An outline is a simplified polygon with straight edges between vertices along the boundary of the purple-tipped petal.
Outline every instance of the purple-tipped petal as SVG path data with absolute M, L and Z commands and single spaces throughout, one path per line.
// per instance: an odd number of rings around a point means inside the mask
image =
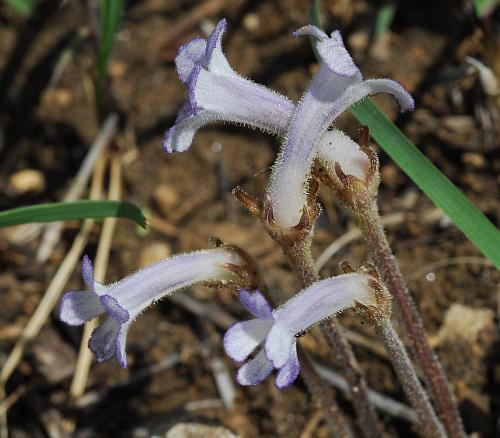
M 262 349 L 255 357 L 243 365 L 238 371 L 237 376 L 237 380 L 240 385 L 246 386 L 251 385 L 255 385 L 259 384 L 269 376 L 273 369 L 273 365 L 271 363 L 267 358 L 264 351 Z
M 239 295 L 240 301 L 245 308 L 251 313 L 258 318 L 265 319 L 273 319 L 272 309 L 267 301 L 260 291 L 256 290 L 254 291 L 240 290 Z
M 100 300 L 105 309 L 107 313 L 122 324 L 128 321 L 130 318 L 129 312 L 123 307 L 119 303 L 116 298 L 109 295 L 104 295 L 100 297 Z
M 101 362 L 109 360 L 115 355 L 117 340 L 121 325 L 118 321 L 111 317 L 107 317 L 105 321 L 94 330 L 89 341 L 89 349 L 95 354 L 98 361 Z
M 292 34 L 294 37 L 305 36 L 313 36 L 317 39 L 320 40 L 327 39 L 328 37 L 326 33 L 321 29 L 316 26 L 312 25 L 305 25 L 298 29 Z
M 195 116 L 193 112 L 192 113 L 190 104 L 188 101 L 181 109 L 174 125 L 168 130 L 162 143 L 162 148 L 165 153 L 183 152 L 188 150 L 192 143 L 194 136 L 199 129 L 208 124 L 218 120 L 218 115 L 204 110 L 198 110 Z
M 196 88 L 198 79 L 202 68 L 200 64 L 196 64 L 193 68 L 192 72 L 189 78 L 187 83 L 188 89 L 188 102 L 191 113 L 194 117 L 201 109 L 197 102 L 196 97 Z
M 213 72 L 223 74 L 230 74 L 234 73 L 227 60 L 222 50 L 222 39 L 227 27 L 227 19 L 221 19 L 215 27 L 210 36 L 207 43 L 204 68 Z
M 193 71 L 194 67 L 204 61 L 207 42 L 203 39 L 198 37 L 184 44 L 179 49 L 175 61 L 177 73 L 182 82 L 187 83 Z
M 115 350 L 115 355 L 121 367 L 125 369 L 127 368 L 126 345 L 127 336 L 130 324 L 131 323 L 126 323 L 121 325 L 118 335 L 116 339 Z
M 331 33 L 331 38 L 317 42 L 316 45 L 319 55 L 324 63 L 329 67 L 331 71 L 341 76 L 353 77 L 360 81 L 362 77 L 361 74 L 343 43 L 341 35 L 339 31 L 335 31 Z
M 104 309 L 97 295 L 90 291 L 72 291 L 64 294 L 61 300 L 59 318 L 68 325 L 76 326 L 84 324 L 104 312 Z
M 82 268 L 81 266 L 82 273 L 82 277 L 84 282 L 89 289 L 92 290 L 94 289 L 94 278 L 93 265 L 91 259 L 86 255 L 84 255 L 82 262 Z
M 344 45 L 340 32 L 337 30 L 332 32 L 330 38 L 320 29 L 312 25 L 308 25 L 297 30 L 293 36 L 300 36 L 309 35 L 317 38 L 316 45 L 320 58 L 329 68 L 332 72 L 340 76 L 355 77 L 361 81 L 361 74 Z
M 397 82 L 389 79 L 370 79 L 362 82 L 351 87 L 351 90 L 346 90 L 347 97 L 346 98 L 346 103 L 353 102 L 348 106 L 350 106 L 368 96 L 381 93 L 388 93 L 393 95 L 397 99 L 401 112 L 413 111 L 415 106 L 413 98 L 404 87 Z
M 224 339 L 224 349 L 227 355 L 234 360 L 240 362 L 245 360 L 257 347 L 264 340 L 272 325 L 272 320 L 253 319 L 232 325 L 225 334 Z
M 277 387 L 281 389 L 290 386 L 296 379 L 298 375 L 300 370 L 300 366 L 297 355 L 297 350 L 295 345 L 291 351 L 289 358 L 285 365 L 278 371 L 275 383 Z

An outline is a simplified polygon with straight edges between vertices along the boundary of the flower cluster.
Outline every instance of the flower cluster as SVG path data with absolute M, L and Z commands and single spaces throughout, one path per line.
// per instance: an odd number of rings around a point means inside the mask
M 188 149 L 197 130 L 209 122 L 220 120 L 244 124 L 278 134 L 284 139 L 283 146 L 273 169 L 268 190 L 268 197 L 273 217 L 279 227 L 284 230 L 294 227 L 298 224 L 307 201 L 308 184 L 314 159 L 318 159 L 327 164 L 325 169 L 333 171 L 337 162 L 343 172 L 365 181 L 370 167 L 370 159 L 351 138 L 334 129 L 329 131 L 330 125 L 347 109 L 369 95 L 380 93 L 390 93 L 396 98 L 402 111 L 413 110 L 414 104 L 413 99 L 401 85 L 389 79 L 363 80 L 360 72 L 345 47 L 338 31 L 331 32 L 330 38 L 316 26 L 305 26 L 295 32 L 294 36 L 311 35 L 317 39 L 316 45 L 321 61 L 318 71 L 300 102 L 296 105 L 284 96 L 238 75 L 230 66 L 222 51 L 221 40 L 226 27 L 226 20 L 221 20 L 207 40 L 196 38 L 181 47 L 176 58 L 176 65 L 179 78 L 189 87 L 189 100 L 181 109 L 174 125 L 167 133 L 162 148 L 169 153 Z
M 226 332 L 224 339 L 224 347 L 227 354 L 234 360 L 238 362 L 246 361 L 238 371 L 237 380 L 242 385 L 256 385 L 267 377 L 273 369 L 277 369 L 276 386 L 282 388 L 291 385 L 298 375 L 300 367 L 297 355 L 297 338 L 313 326 L 349 308 L 359 305 L 364 309 L 375 307 L 377 303 L 376 290 L 373 285 L 378 284 L 377 279 L 365 272 L 345 274 L 320 281 L 298 293 L 281 306 L 273 310 L 260 292 L 242 290 L 239 295 L 242 305 L 256 318 L 235 324 Z M 259 346 L 263 346 L 252 359 L 245 361 Z
M 248 259 L 242 251 L 232 246 L 224 246 L 213 249 L 183 254 L 168 258 L 146 267 L 110 285 L 104 285 L 94 280 L 93 267 L 89 258 L 85 256 L 82 263 L 82 277 L 89 291 L 68 291 L 62 298 L 60 308 L 60 319 L 69 325 L 78 326 L 102 314 L 108 314 L 103 323 L 94 330 L 89 342 L 89 347 L 100 362 L 108 360 L 115 356 L 122 367 L 127 368 L 126 351 L 126 338 L 130 325 L 138 315 L 155 302 L 166 296 L 196 283 L 209 283 L 213 285 L 235 285 L 239 287 L 247 287 L 255 284 L 248 270 Z
M 182 152 L 189 148 L 198 129 L 213 121 L 227 121 L 261 129 L 283 138 L 282 148 L 272 172 L 263 210 L 276 229 L 286 231 L 297 226 L 308 205 L 308 193 L 311 170 L 317 162 L 334 180 L 336 171 L 346 182 L 345 174 L 365 183 L 375 168 L 373 157 L 346 135 L 329 126 L 347 109 L 368 95 L 385 92 L 393 94 L 404 111 L 413 109 L 413 100 L 400 84 L 387 79 L 365 80 L 344 46 L 340 33 L 336 31 L 329 36 L 314 26 L 306 26 L 296 31 L 294 36 L 311 35 L 317 39 L 316 45 L 321 61 L 318 71 L 300 102 L 296 104 L 284 96 L 237 74 L 230 66 L 222 50 L 222 38 L 226 28 L 226 21 L 221 19 L 208 39 L 196 38 L 181 46 L 175 60 L 177 74 L 189 91 L 188 100 L 180 110 L 174 125 L 168 131 L 162 145 L 165 152 Z M 131 322 L 151 304 L 169 294 L 199 282 L 215 285 L 233 285 L 240 289 L 240 302 L 256 318 L 233 325 L 225 334 L 224 345 L 227 355 L 239 362 L 246 361 L 238 371 L 238 381 L 243 385 L 257 384 L 277 369 L 277 387 L 286 387 L 296 379 L 300 368 L 296 346 L 297 338 L 314 325 L 348 308 L 370 309 L 377 306 L 378 279 L 367 271 L 352 272 L 315 283 L 274 310 L 258 290 L 248 292 L 257 285 L 247 255 L 235 247 L 224 246 L 214 249 L 178 255 L 149 266 L 113 284 L 103 285 L 95 281 L 91 261 L 85 256 L 82 266 L 83 279 L 90 291 L 68 291 L 61 300 L 60 319 L 70 325 L 80 325 L 102 314 L 107 315 L 103 323 L 94 330 L 88 345 L 100 362 L 115 356 L 122 367 L 126 367 L 126 338 Z

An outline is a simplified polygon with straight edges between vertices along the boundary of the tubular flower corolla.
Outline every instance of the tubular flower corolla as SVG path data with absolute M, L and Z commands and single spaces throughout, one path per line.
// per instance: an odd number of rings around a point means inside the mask
M 235 324 L 229 328 L 224 337 L 224 347 L 227 354 L 234 360 L 240 362 L 247 361 L 238 369 L 237 380 L 242 385 L 256 385 L 266 379 L 273 369 L 277 369 L 276 386 L 282 388 L 291 385 L 298 375 L 300 368 L 297 353 L 297 338 L 314 325 L 358 304 L 368 307 L 376 306 L 375 291 L 372 286 L 375 277 L 365 273 L 349 273 L 317 282 L 296 295 L 274 311 L 259 291 L 248 292 L 244 290 L 240 291 L 240 300 L 243 305 L 256 318 Z M 257 350 L 255 356 L 248 361 L 249 356 Z
M 294 103 L 282 95 L 268 88 L 253 82 L 236 73 L 230 66 L 222 50 L 221 41 L 226 28 L 226 20 L 221 20 L 214 29 L 208 40 L 196 38 L 181 46 L 176 57 L 176 67 L 179 78 L 189 87 L 189 101 L 181 108 L 174 126 L 169 129 L 163 142 L 163 149 L 167 152 L 183 152 L 189 148 L 197 130 L 209 123 L 217 120 L 240 123 L 284 136 L 288 125 L 295 111 Z M 341 164 L 342 168 L 356 176 L 368 166 L 368 158 L 351 139 L 337 130 L 325 132 L 319 143 L 318 155 L 329 162 L 333 159 Z M 364 174 L 359 174 L 360 179 L 364 179 Z M 351 167 L 351 159 L 356 161 Z
M 162 146 L 165 152 L 181 152 L 188 149 L 197 130 L 209 123 L 219 120 L 240 123 L 275 133 L 285 130 L 288 119 L 294 108 L 293 103 L 281 95 L 238 74 L 231 68 L 222 50 L 221 41 L 226 28 L 226 20 L 222 19 L 216 26 L 208 39 L 196 38 L 181 46 L 175 60 L 178 77 L 187 85 L 189 92 L 188 101 L 180 110 L 174 125 L 167 132 Z
M 385 92 L 395 95 L 402 111 L 412 110 L 414 106 L 413 99 L 405 89 L 398 83 L 388 79 L 362 80 L 362 75 L 344 46 L 340 33 L 334 30 L 329 38 L 320 28 L 309 25 L 297 30 L 294 35 L 312 35 L 318 40 L 316 45 L 321 61 L 319 68 L 308 89 L 295 111 L 286 133 L 282 150 L 273 171 L 268 195 L 270 199 L 274 219 L 283 230 L 297 225 L 300 220 L 307 197 L 307 182 L 310 174 L 312 162 L 317 156 L 321 138 L 335 120 L 350 107 L 369 95 Z
M 242 273 L 248 262 L 243 255 L 232 246 L 222 247 L 214 249 L 199 251 L 179 255 L 163 260 L 139 270 L 117 282 L 108 285 L 104 285 L 94 280 L 93 267 L 89 258 L 85 256 L 82 263 L 82 277 L 89 291 L 73 291 L 65 293 L 61 300 L 60 311 L 60 319 L 69 325 L 78 326 L 106 312 L 107 318 L 93 332 L 89 341 L 89 348 L 96 356 L 99 362 L 109 360 L 115 355 L 122 368 L 127 368 L 126 351 L 126 339 L 129 327 L 136 317 L 149 306 L 165 296 L 196 283 L 205 282 L 224 285 L 233 284 L 239 287 L 248 287 L 248 281 Z

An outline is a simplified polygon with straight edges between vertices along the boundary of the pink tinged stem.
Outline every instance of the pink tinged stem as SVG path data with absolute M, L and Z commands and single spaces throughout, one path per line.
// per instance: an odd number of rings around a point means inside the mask
M 401 319 L 410 339 L 410 345 L 415 358 L 422 369 L 439 414 L 448 434 L 452 437 L 465 438 L 465 431 L 448 382 L 442 370 L 441 366 L 428 342 L 422 321 L 401 273 L 399 267 L 387 241 L 387 239 L 379 220 L 379 216 L 376 206 L 367 206 L 360 211 L 354 212 L 364 233 L 366 239 L 374 254 L 374 261 L 389 291 L 393 297 Z
M 399 336 L 394 329 L 390 320 L 386 317 L 377 327 L 378 332 L 382 338 L 386 347 L 399 380 L 410 402 L 415 409 L 420 420 L 419 429 L 422 436 L 427 438 L 446 438 L 446 434 L 442 424 L 438 419 L 424 389 L 419 381 L 405 348 Z

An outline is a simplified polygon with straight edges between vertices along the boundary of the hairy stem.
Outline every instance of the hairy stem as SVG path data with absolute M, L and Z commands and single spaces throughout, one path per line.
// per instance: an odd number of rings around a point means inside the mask
M 437 417 L 424 389 L 419 381 L 406 350 L 396 331 L 395 331 L 389 318 L 385 318 L 377 326 L 377 331 L 382 338 L 386 347 L 399 380 L 407 397 L 411 404 L 415 409 L 419 418 L 419 431 L 421 435 L 426 438 L 445 438 L 446 436 L 443 426 Z
M 376 266 L 393 297 L 401 319 L 409 337 L 411 349 L 424 374 L 432 396 L 436 404 L 439 414 L 450 437 L 465 438 L 465 432 L 447 380 L 435 355 L 428 342 L 422 322 L 414 302 L 407 288 L 396 260 L 390 248 L 383 230 L 380 224 L 377 206 L 373 204 L 354 211 L 368 243 L 372 250 Z
M 334 319 L 327 321 L 320 326 L 332 350 L 338 365 L 342 370 L 350 387 L 350 394 L 358 419 L 361 430 L 363 434 L 366 438 L 373 438 L 382 436 L 382 426 L 375 411 L 368 398 L 368 387 L 348 342 L 342 333 L 338 322 Z M 301 241 L 295 242 L 293 246 L 280 242 L 286 255 L 289 257 L 304 287 L 307 287 L 317 280 L 317 276 L 314 270 L 314 265 L 310 250 L 310 242 L 307 238 Z

